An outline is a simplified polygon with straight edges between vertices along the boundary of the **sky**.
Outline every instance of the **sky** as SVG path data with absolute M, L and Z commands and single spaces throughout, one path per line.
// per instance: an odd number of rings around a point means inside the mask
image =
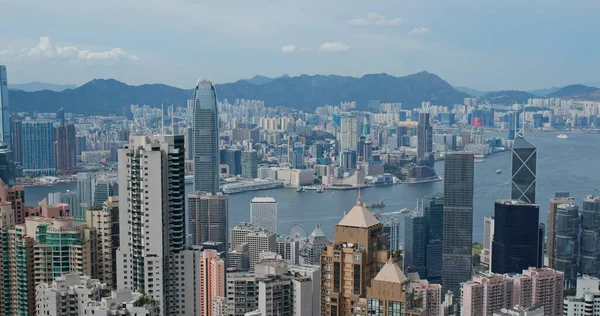
M 272 77 L 283 75 L 324 74 L 359 76 L 370 73 L 384 73 L 401 76 L 425 70 L 436 74 L 455 86 L 464 86 L 480 90 L 535 89 L 578 83 L 600 86 L 600 36 L 600 0 L 519 0 L 488 1 L 474 0 L 431 1 L 423 0 L 302 0 L 237 1 L 195 0 L 107 0 L 97 1 L 75 0 L 0 0 L 0 64 L 7 65 L 9 82 L 20 83 L 35 81 L 79 85 L 95 78 L 114 78 L 130 84 L 161 83 L 191 89 L 200 76 L 218 83 L 231 82 L 259 74 Z

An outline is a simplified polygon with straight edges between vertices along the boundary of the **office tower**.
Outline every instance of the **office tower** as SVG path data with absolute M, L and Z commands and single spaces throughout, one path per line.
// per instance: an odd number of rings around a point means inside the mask
M 246 313 L 254 311 L 258 309 L 258 283 L 254 274 L 252 273 L 245 273 L 235 272 L 233 273 L 227 273 L 227 305 L 228 315 L 237 316 L 244 316 Z
M 5 183 L 11 185 L 15 185 L 16 167 L 12 159 L 12 152 L 7 145 L 0 144 L 0 179 Z
M 94 263 L 97 267 L 97 278 L 108 285 L 107 287 L 114 290 L 117 286 L 117 255 L 117 250 L 120 244 L 119 237 L 119 201 L 117 196 L 110 196 L 103 204 L 101 209 L 92 209 L 87 211 L 86 216 L 86 222 L 88 227 L 96 230 L 98 237 L 97 245 L 98 247 L 97 252 L 99 255 Z
M 544 262 L 538 262 L 539 255 L 542 250 L 539 246 L 540 244 L 538 233 L 539 221 L 539 205 L 530 204 L 519 200 L 501 200 L 495 202 L 494 215 L 494 233 L 492 243 L 492 261 L 491 272 L 500 274 L 509 273 L 517 273 L 530 267 L 542 267 Z
M 120 246 L 117 252 L 117 261 L 130 263 L 117 265 L 117 289 L 143 291 L 151 298 L 157 301 L 162 315 L 178 312 L 183 312 L 177 298 L 184 284 L 175 278 L 171 272 L 180 261 L 171 259 L 185 248 L 184 211 L 184 136 L 156 135 L 154 136 L 131 136 L 130 143 L 119 149 L 118 167 L 119 187 L 119 214 Z M 184 281 L 191 282 L 194 278 L 185 278 Z M 184 312 L 192 312 L 186 309 Z
M 238 149 L 220 149 L 220 163 L 225 164 L 229 166 L 229 174 L 237 176 L 242 174 L 242 150 Z
M 423 199 L 423 209 L 427 226 L 426 257 L 426 274 L 422 278 L 426 277 L 429 282 L 440 284 L 442 281 L 443 257 L 443 230 L 444 224 L 443 220 L 444 210 L 444 199 L 442 195 L 434 195 Z
M 461 282 L 465 282 L 471 278 L 472 258 L 473 198 L 474 170 L 474 157 L 472 153 L 460 152 L 446 153 L 445 159 L 444 182 L 443 251 L 442 287 L 455 293 L 459 292 Z
M 353 116 L 343 116 L 341 119 L 340 138 L 339 136 L 340 144 L 340 152 L 344 152 L 349 150 L 349 148 L 356 148 L 358 141 L 358 122 L 357 117 Z
M 216 250 L 204 250 L 200 260 L 200 268 L 199 272 L 201 285 L 200 290 L 200 307 L 201 305 L 200 315 L 205 316 L 212 316 L 212 311 L 211 304 L 214 297 L 225 297 L 225 264 L 218 254 Z
M 22 159 L 23 155 L 22 148 L 22 122 L 15 113 L 11 117 L 10 130 L 11 128 L 11 144 L 10 148 L 12 151 L 13 156 L 12 157 L 14 162 L 18 164 L 22 164 Z
M 471 280 L 461 284 L 461 316 L 493 316 L 495 312 L 499 312 L 503 308 L 509 308 L 514 306 L 512 297 L 513 281 L 507 274 L 480 274 L 474 276 Z
M 586 275 L 597 277 L 600 277 L 600 197 L 596 196 L 586 196 L 583 201 L 583 205 L 581 215 L 581 246 L 580 251 L 581 255 L 580 260 L 580 273 Z
M 56 168 L 58 171 L 65 170 L 69 170 L 73 169 L 77 166 L 76 139 L 76 135 L 75 126 L 72 124 L 63 124 L 65 125 L 60 125 L 55 128 L 56 132 L 56 141 L 55 145 L 56 161 Z
M 83 172 L 77 174 L 77 205 L 73 208 L 72 212 L 72 216 L 79 217 L 84 217 L 87 210 L 93 205 L 95 177 L 94 173 Z
M 555 216 L 553 250 L 554 259 L 552 268 L 556 270 L 564 273 L 565 284 L 566 288 L 571 288 L 575 287 L 579 270 L 578 264 L 579 254 L 579 244 L 580 222 L 578 207 L 573 204 L 559 204 Z
M 136 292 L 126 291 L 114 292 L 104 283 L 97 279 L 93 279 L 88 276 L 73 274 L 65 274 L 48 283 L 43 283 L 36 287 L 36 297 L 37 315 L 51 315 L 58 316 L 81 315 L 120 315 L 143 316 L 159 316 L 158 306 L 152 301 L 144 298 L 144 294 Z
M 85 136 L 76 136 L 76 155 L 78 160 L 80 160 L 83 151 L 87 151 L 88 150 L 87 141 L 87 137 Z
M 410 285 L 410 281 L 402 271 L 401 267 L 390 258 L 372 280 L 370 286 L 366 287 L 366 292 L 367 301 L 359 299 L 352 311 L 361 310 L 366 310 L 365 315 L 380 315 L 384 316 L 401 315 L 425 315 L 425 309 L 416 307 L 412 299 L 413 293 Z M 343 311 L 341 315 L 354 315 L 354 313 L 345 313 Z M 329 315 L 339 315 L 333 311 Z
M 274 198 L 270 197 L 256 197 L 251 200 L 250 207 L 250 220 L 251 224 L 256 226 L 261 227 L 272 232 L 277 233 L 278 220 L 277 219 L 277 202 Z
M 189 226 L 192 245 L 200 246 L 207 242 L 218 242 L 224 245 L 228 245 L 228 196 L 221 193 L 214 194 L 206 193 L 196 193 L 188 195 L 188 206 Z
M 426 257 L 427 231 L 427 224 L 425 216 L 420 212 L 418 213 L 413 213 L 407 216 L 405 220 L 405 235 L 404 239 L 405 243 L 404 256 L 404 268 L 407 273 L 415 272 L 424 278 L 427 278 Z
M 481 255 L 481 263 L 489 270 L 491 269 L 492 255 L 492 244 L 494 232 L 494 216 L 484 216 L 484 236 L 483 249 Z
M 118 178 L 111 177 L 107 176 L 99 176 L 95 178 L 95 183 L 93 191 L 93 200 L 92 205 L 102 205 L 109 197 L 118 195 Z
M 249 271 L 249 259 L 250 261 L 249 247 L 247 243 L 242 243 L 230 249 L 227 254 L 227 268 L 239 271 Z
M 260 260 L 260 254 L 266 252 L 277 252 L 277 237 L 276 233 L 245 223 L 241 223 L 231 229 L 231 239 L 230 247 L 233 248 L 245 243 L 248 244 L 249 254 L 249 267 L 251 271 Z
M 318 223 L 315 228 L 308 238 L 308 243 L 309 255 L 302 259 L 305 261 L 304 264 L 311 264 L 316 265 L 319 263 L 321 254 L 326 246 L 329 244 L 329 241 L 321 229 Z
M 294 146 L 292 154 L 292 160 L 291 167 L 295 169 L 305 169 L 306 167 L 305 162 L 305 158 L 304 145 L 301 143 L 296 142 Z
M 511 199 L 516 200 L 521 200 L 528 203 L 535 204 L 536 174 L 537 148 L 529 142 L 524 137 L 517 137 L 514 141 L 511 156 L 512 154 L 511 179 Z
M 433 150 L 433 128 L 430 123 L 430 117 L 429 113 L 419 113 L 419 122 L 417 128 L 417 160 L 423 165 L 433 167 L 433 158 L 432 154 Z
M 258 159 L 257 152 L 253 150 L 249 150 L 251 151 L 246 151 L 242 152 L 241 161 L 242 159 L 242 177 L 247 178 L 256 178 L 258 169 Z
M 548 219 L 549 230 L 547 238 L 548 244 L 547 249 L 548 263 L 548 267 L 554 267 L 554 248 L 555 230 L 555 221 L 558 205 L 565 204 L 573 204 L 575 200 L 569 196 L 571 195 L 567 192 L 556 192 L 555 197 L 551 199 L 550 204 L 549 218 Z
M 356 163 L 357 159 L 357 154 L 355 150 L 351 148 L 347 151 L 341 152 L 340 155 L 340 162 L 339 164 L 342 169 L 351 170 L 355 170 L 357 167 Z
M 194 107 L 193 122 L 194 142 L 194 187 L 196 192 L 203 192 L 215 194 L 219 191 L 219 135 L 218 126 L 219 122 L 217 110 L 217 100 L 215 88 L 209 80 L 200 79 L 195 88 L 193 97 Z
M 364 146 L 364 161 L 371 161 L 372 157 L 372 143 L 370 139 L 368 137 L 365 141 Z
M 0 135 L 0 141 L 4 144 L 10 148 L 11 146 L 10 122 L 9 101 L 9 94 L 8 87 L 7 70 L 5 65 L 0 65 Z
M 2 181 L 0 181 L 0 202 L 10 202 L 13 211 L 15 224 L 23 224 L 25 219 L 25 193 L 24 186 L 18 185 L 10 186 L 6 184 Z
M 192 127 L 188 127 L 186 128 L 185 128 L 183 133 L 185 142 L 185 160 L 193 160 L 194 151 L 193 146 L 193 139 L 194 135 Z
M 24 121 L 22 126 L 23 173 L 34 175 L 52 176 L 56 174 L 55 150 L 55 131 L 52 122 L 40 121 Z
M 586 316 L 590 315 L 595 316 L 600 315 L 600 279 L 588 276 L 578 277 L 576 282 L 577 286 L 575 295 L 573 296 L 565 297 L 563 307 L 563 315 L 572 316 Z
M 383 225 L 377 219 L 364 205 L 359 197 L 357 203 L 351 210 L 346 213 L 343 218 L 334 228 L 334 241 L 326 247 L 321 254 L 320 264 L 322 273 L 321 296 L 321 313 L 327 315 L 350 315 L 354 308 L 354 303 L 357 298 L 367 298 L 367 288 L 376 276 L 383 264 L 387 262 L 389 254 L 387 236 L 382 233 Z M 398 267 L 393 269 L 402 270 Z

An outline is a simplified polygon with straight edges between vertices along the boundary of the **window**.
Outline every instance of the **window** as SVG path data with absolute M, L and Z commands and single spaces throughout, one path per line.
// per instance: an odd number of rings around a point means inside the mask
M 368 314 L 370 315 L 379 316 L 383 316 L 383 305 L 381 300 L 377 299 L 373 299 L 369 298 L 368 301 Z
M 388 303 L 388 315 L 391 316 L 404 316 L 404 302 L 390 301 Z

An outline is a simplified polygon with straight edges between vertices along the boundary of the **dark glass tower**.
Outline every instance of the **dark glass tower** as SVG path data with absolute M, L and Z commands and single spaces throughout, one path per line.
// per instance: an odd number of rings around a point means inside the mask
M 404 262 L 405 270 L 408 272 L 418 272 L 421 278 L 426 278 L 426 255 L 427 233 L 427 224 L 425 216 L 422 214 L 414 213 L 407 216 L 405 222 L 405 239 Z
M 494 234 L 492 244 L 492 272 L 501 274 L 508 273 L 519 273 L 531 267 L 542 267 L 542 262 L 539 262 L 540 244 L 539 240 L 540 236 L 539 231 L 539 205 L 531 204 L 516 200 L 505 200 L 501 201 L 496 201 L 494 211 Z
M 4 144 L 10 149 L 11 145 L 10 125 L 9 110 L 9 96 L 7 76 L 7 71 L 6 66 L 0 64 L 0 141 Z
M 432 154 L 433 148 L 433 129 L 430 123 L 430 117 L 429 113 L 419 113 L 419 122 L 417 128 L 417 138 L 418 142 L 417 147 L 417 159 L 419 162 L 421 164 L 432 167 L 433 165 L 433 158 Z
M 200 192 L 212 193 L 213 194 L 219 192 L 219 141 L 218 124 L 217 101 L 216 92 L 212 83 L 207 80 L 199 80 L 194 91 L 193 102 L 194 102 L 193 127 L 194 139 L 193 143 L 194 149 L 194 179 L 195 191 Z
M 427 223 L 427 234 L 426 257 L 426 276 L 422 277 L 433 283 L 437 283 L 438 284 L 442 282 L 443 252 L 443 223 L 444 201 L 443 196 L 439 195 L 423 198 L 423 209 Z
M 445 159 L 444 182 L 444 206 L 443 229 L 443 258 L 442 285 L 445 290 L 449 290 L 455 293 L 460 293 L 460 283 L 471 279 L 472 259 L 473 201 L 474 171 L 474 154 L 465 152 L 446 153 Z
M 514 141 L 512 150 L 511 195 L 511 199 L 516 200 L 521 200 L 527 203 L 535 204 L 535 201 L 537 148 L 524 138 L 522 137 L 517 137 Z
M 578 264 L 579 246 L 580 219 L 577 206 L 573 204 L 561 204 L 557 206 L 554 224 L 554 240 L 553 245 L 554 249 L 553 253 L 554 257 L 552 269 L 553 268 L 564 273 L 564 277 L 567 288 L 575 287 L 579 269 Z
M 596 277 L 600 277 L 600 197 L 596 196 L 589 196 L 583 199 L 583 205 L 581 215 L 581 246 L 580 251 L 581 255 L 580 260 L 581 273 L 584 274 Z

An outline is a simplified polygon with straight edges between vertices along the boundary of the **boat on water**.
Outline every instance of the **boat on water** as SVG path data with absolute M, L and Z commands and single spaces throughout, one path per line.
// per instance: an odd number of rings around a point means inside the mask
M 299 186 L 296 190 L 296 192 L 304 192 L 305 190 L 305 188 L 301 186 Z
M 366 207 L 369 208 L 382 208 L 386 206 L 382 199 L 380 200 L 375 203 L 367 204 Z
M 496 172 L 496 174 L 501 174 L 502 173 L 502 169 L 497 169 Z
M 324 188 L 322 187 L 317 187 L 316 192 L 319 193 L 323 193 L 324 192 Z
M 560 134 L 556 136 L 558 137 L 556 138 L 563 139 L 568 139 L 568 136 L 565 134 Z
M 485 159 L 481 158 L 475 158 L 474 161 L 476 163 L 481 163 L 485 162 Z
M 400 210 L 399 213 L 401 214 L 405 214 L 409 212 L 409 209 L 408 208 L 404 208 Z

